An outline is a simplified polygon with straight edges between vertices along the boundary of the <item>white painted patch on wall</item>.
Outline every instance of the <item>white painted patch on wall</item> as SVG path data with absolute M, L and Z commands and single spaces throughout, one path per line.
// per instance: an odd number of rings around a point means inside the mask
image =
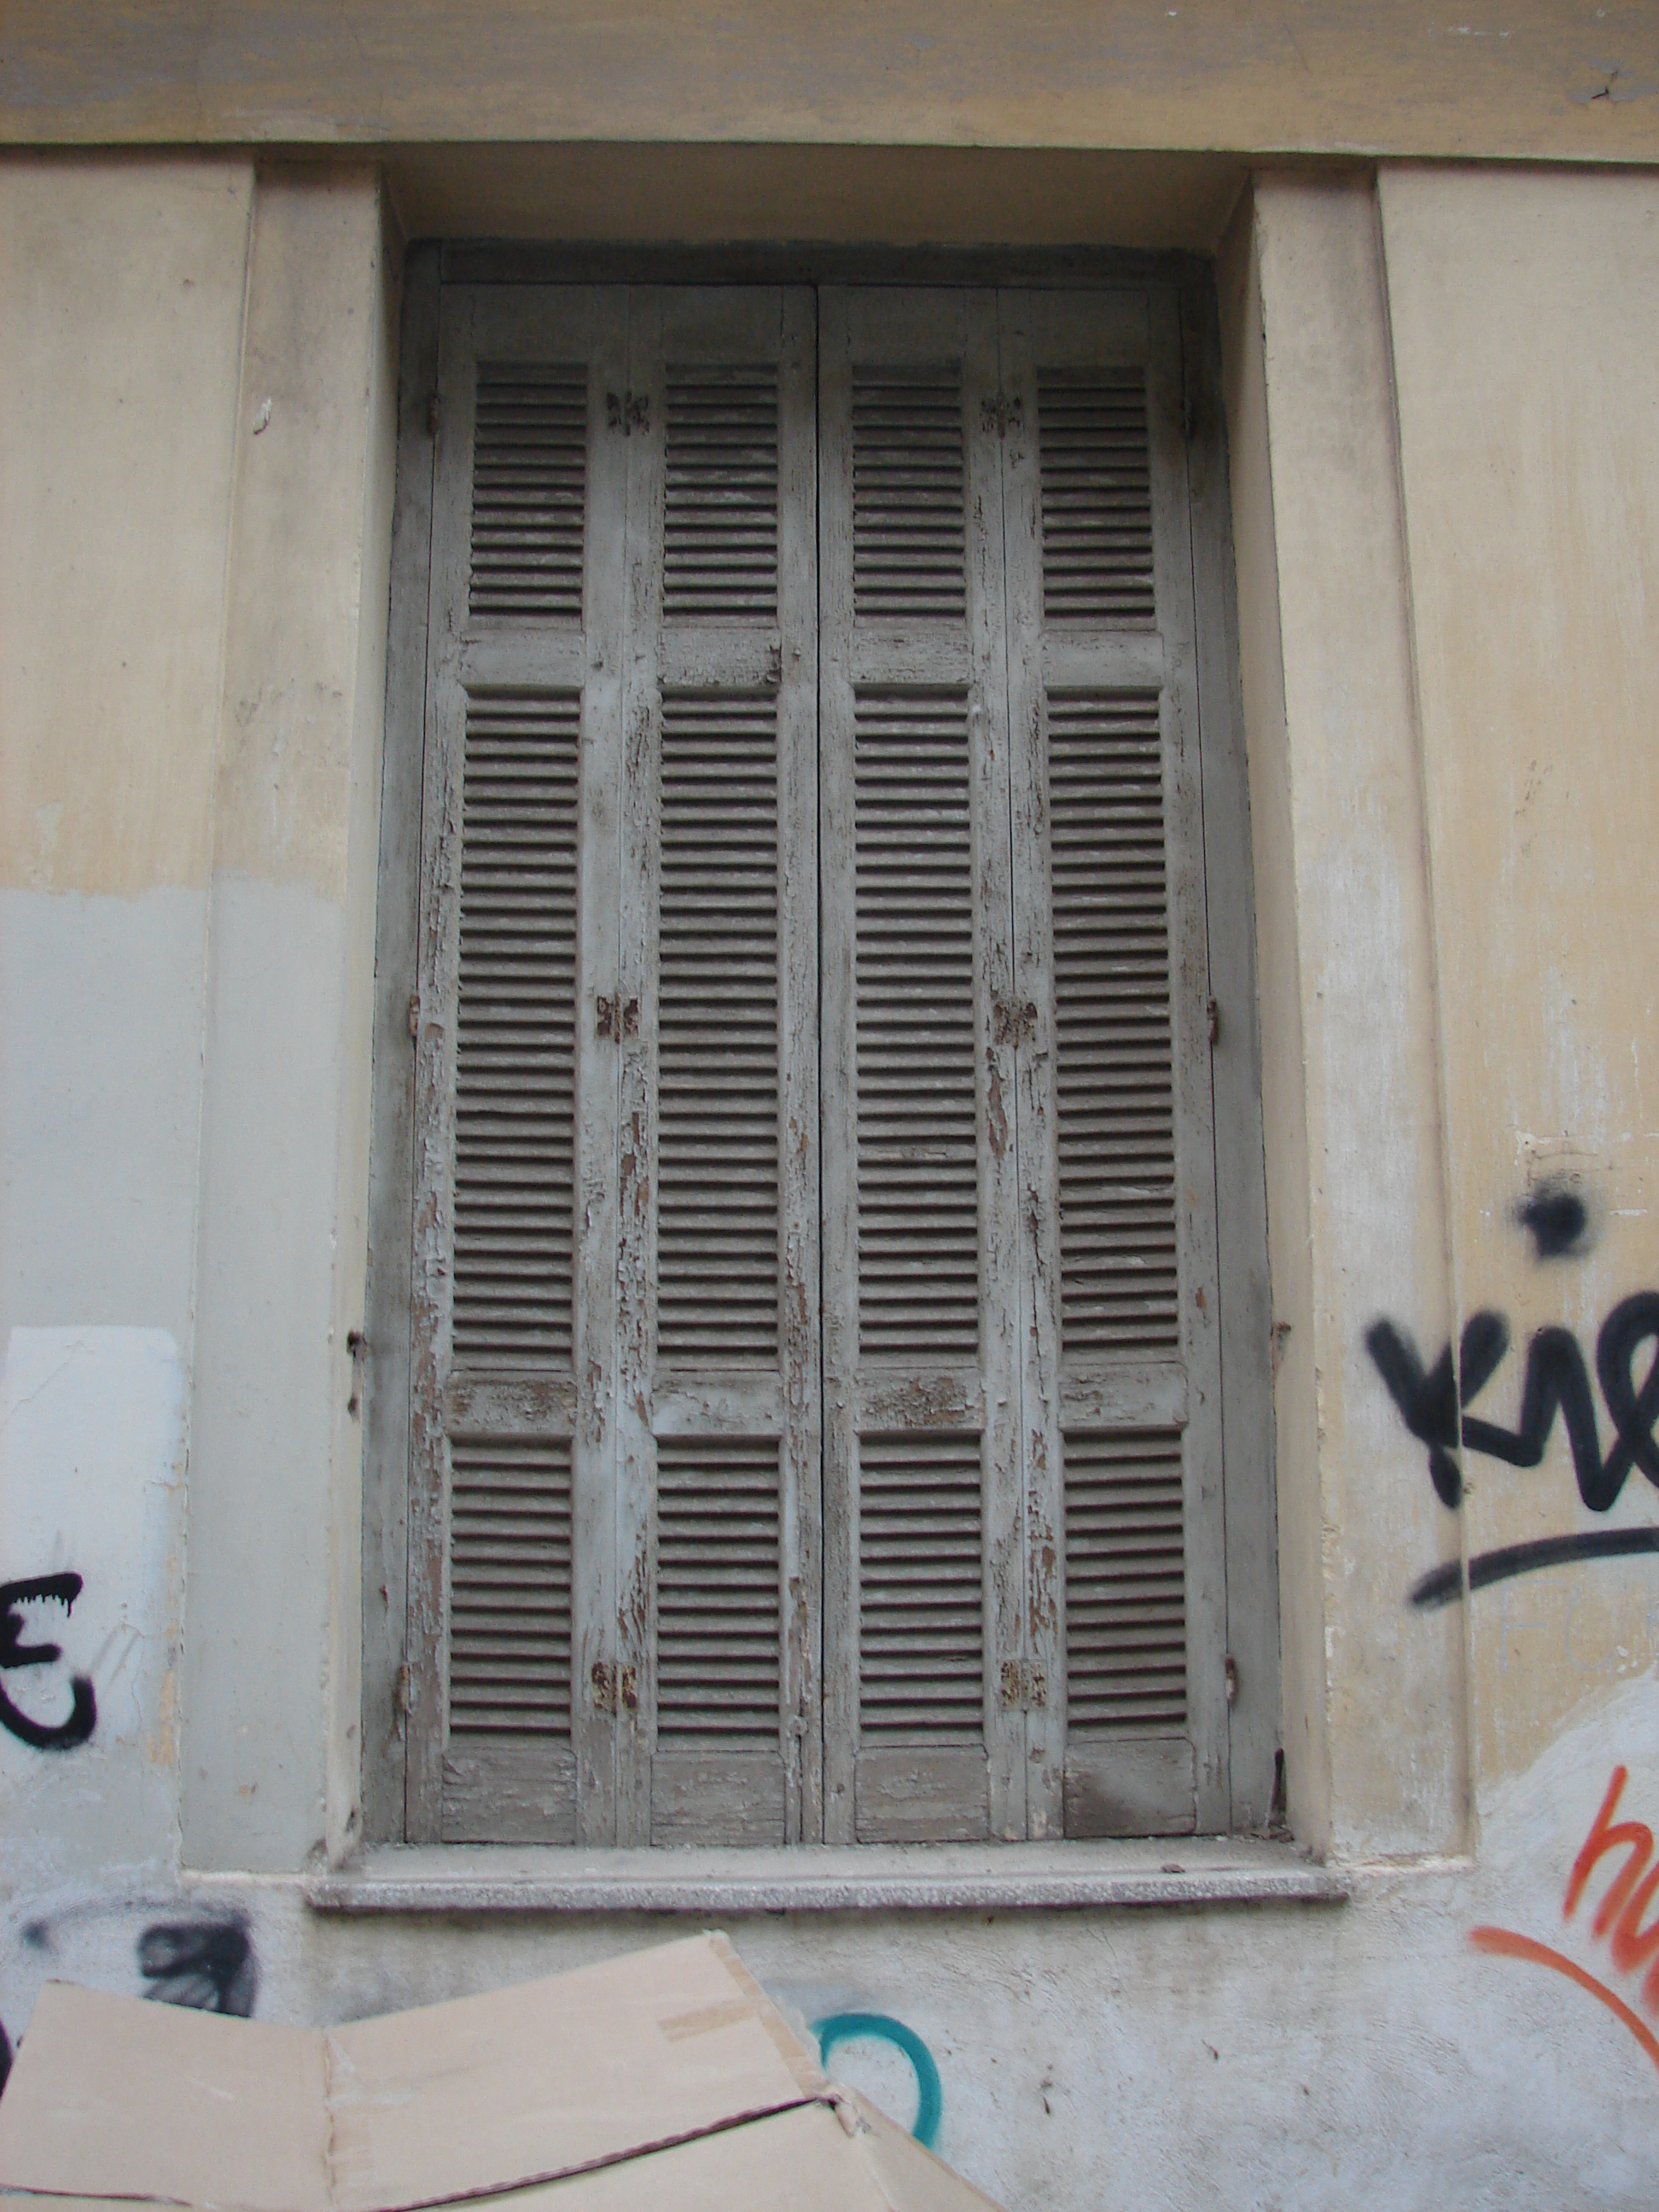
M 0 1580 L 7 1583 L 13 1621 L 0 1711 L 0 1833 L 10 1837 L 12 1865 L 40 1877 L 172 1858 L 177 1831 L 175 1691 L 183 1584 L 184 1368 L 174 1338 L 166 1330 L 137 1327 L 13 1328 L 0 1370 Z

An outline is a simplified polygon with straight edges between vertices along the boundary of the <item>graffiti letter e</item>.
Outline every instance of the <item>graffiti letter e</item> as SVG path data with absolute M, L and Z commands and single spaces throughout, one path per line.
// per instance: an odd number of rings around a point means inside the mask
M 67 1572 L 0 1583 L 0 1669 L 50 1665 L 62 1657 L 60 1646 L 52 1643 L 24 1644 L 21 1640 L 25 1625 L 21 1607 L 33 1602 L 57 1602 L 70 1611 L 83 1584 L 78 1573 Z M 42 1725 L 19 1711 L 0 1688 L 0 1723 L 20 1741 L 40 1750 L 68 1749 L 87 1741 L 95 1726 L 96 1707 L 93 1685 L 86 1676 L 72 1677 L 72 1705 L 69 1717 L 56 1725 Z

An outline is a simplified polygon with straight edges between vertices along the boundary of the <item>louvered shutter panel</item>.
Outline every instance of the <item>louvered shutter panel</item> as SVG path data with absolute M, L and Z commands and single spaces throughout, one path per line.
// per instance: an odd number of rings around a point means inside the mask
M 1222 1828 L 1228 1820 L 1218 1304 L 1191 550 L 1180 406 L 1180 337 L 1173 299 L 1158 293 L 1086 299 L 1005 292 L 1001 305 L 1013 766 L 1017 992 L 1037 1018 L 1020 1051 L 1023 1400 L 1030 1513 L 1042 1533 L 1030 1597 L 1034 1663 L 1049 1680 L 1050 1696 L 1030 1717 L 1032 1832 L 1084 1835 Z
M 1024 1834 L 1016 1275 L 1006 712 L 994 294 L 826 292 L 821 311 L 824 1170 L 826 1830 L 832 1840 L 912 1840 Z
M 637 292 L 630 305 L 627 764 L 622 826 L 622 1047 L 617 1435 L 620 1662 L 631 1690 L 619 1716 L 618 1841 L 785 1843 L 821 1832 L 817 1637 L 819 1423 L 817 1087 L 815 422 L 812 297 L 805 292 Z
M 595 1720 L 582 1686 L 606 1662 L 605 1565 L 613 1483 L 599 1443 L 614 1358 L 606 1191 L 614 1180 L 616 1066 L 594 1054 L 582 1005 L 616 970 L 614 872 L 602 853 L 620 752 L 623 453 L 605 431 L 606 394 L 623 381 L 626 325 L 623 296 L 592 290 L 502 294 L 453 290 L 443 302 L 428 671 L 416 1049 L 421 1127 L 415 1206 L 410 1717 L 406 1826 L 412 1840 L 572 1840 L 611 1825 L 613 1722 Z M 574 1234 L 579 1188 L 588 1234 Z

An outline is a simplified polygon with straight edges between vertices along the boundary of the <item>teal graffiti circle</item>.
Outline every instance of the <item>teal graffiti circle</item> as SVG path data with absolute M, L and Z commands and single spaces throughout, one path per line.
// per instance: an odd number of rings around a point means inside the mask
M 848 2013 L 830 2016 L 812 2023 L 812 2032 L 818 2041 L 821 2063 L 828 2069 L 830 2053 L 839 2045 L 862 2038 L 884 2040 L 899 2049 L 909 2061 L 917 2081 L 918 2103 L 912 2136 L 927 2148 L 933 2147 L 942 2115 L 942 2087 L 937 2066 L 926 2044 L 909 2027 L 890 2016 L 871 2013 Z

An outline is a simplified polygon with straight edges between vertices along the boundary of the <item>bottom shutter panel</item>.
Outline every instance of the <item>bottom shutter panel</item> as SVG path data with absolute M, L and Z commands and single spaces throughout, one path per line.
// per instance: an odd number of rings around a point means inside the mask
M 973 1840 L 988 1834 L 988 1774 L 984 1738 L 984 1624 L 981 1439 L 975 1433 L 865 1436 L 860 1439 L 859 1634 L 860 1752 L 856 1769 L 856 1828 L 860 1841 Z
M 786 1841 L 785 1766 L 781 1753 L 779 1452 L 776 1440 L 664 1438 L 657 1443 L 656 1534 L 656 1748 L 652 1765 L 651 1827 L 654 1844 L 717 1840 L 749 1844 L 779 1844 Z
M 443 1833 L 446 1842 L 574 1842 L 574 1772 L 570 1741 L 571 1551 L 571 1458 L 568 1441 L 511 1438 L 479 1442 L 457 1437 L 451 1444 L 449 1660 L 449 1735 L 443 1771 Z
M 1067 1430 L 1063 1436 L 1064 1463 L 1067 1730 L 1064 1826 L 1068 1837 L 1191 1832 L 1196 1823 L 1195 1757 L 1188 1727 L 1183 1455 L 1180 1430 L 1122 1430 L 1098 1432 Z

